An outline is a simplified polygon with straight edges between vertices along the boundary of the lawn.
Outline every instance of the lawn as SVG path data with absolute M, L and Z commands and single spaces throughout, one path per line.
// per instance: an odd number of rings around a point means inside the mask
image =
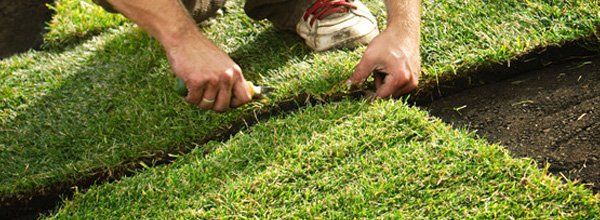
M 52 217 L 59 219 L 82 218 L 106 219 L 116 216 L 138 219 L 146 218 L 167 219 L 176 216 L 181 219 L 230 218 L 289 218 L 310 219 L 314 218 L 335 219 L 370 218 L 468 218 L 501 219 L 518 218 L 541 219 L 555 218 L 594 219 L 600 216 L 600 201 L 588 190 L 571 182 L 565 183 L 541 170 L 530 160 L 513 158 L 500 146 L 488 144 L 468 133 L 451 128 L 419 109 L 394 101 L 378 101 L 372 104 L 361 101 L 342 101 L 338 103 L 308 107 L 290 115 L 274 118 L 255 126 L 223 143 L 212 142 L 182 157 L 174 164 L 149 169 L 135 176 L 115 183 L 94 187 L 86 193 L 79 193 Z M 215 150 L 206 156 L 205 148 Z
M 198 149 L 179 165 L 183 166 L 203 157 L 201 153 L 219 144 L 202 145 L 205 140 L 221 132 L 244 116 L 252 116 L 255 111 L 268 111 L 281 102 L 306 94 L 317 99 L 346 90 L 340 83 L 350 75 L 364 48 L 317 53 L 310 52 L 295 35 L 274 30 L 267 22 L 254 22 L 243 14 L 240 1 L 230 1 L 225 15 L 218 18 L 216 24 L 205 28 L 206 33 L 239 63 L 248 79 L 277 89 L 268 99 L 222 115 L 197 110 L 187 105 L 171 90 L 173 81 L 166 59 L 157 43 L 121 17 L 105 13 L 86 1 L 74 0 L 60 0 L 55 8 L 58 12 L 50 26 L 45 50 L 29 52 L 0 61 L 0 168 L 0 198 L 41 193 L 61 184 L 72 184 L 100 172 L 106 172 L 143 157 Z M 422 85 L 435 85 L 440 78 L 460 77 L 460 73 L 488 63 L 504 62 L 537 48 L 591 36 L 597 42 L 597 28 L 600 24 L 600 6 L 592 1 L 515 1 L 487 3 L 479 1 L 424 1 L 422 50 L 423 60 Z M 565 204 L 588 201 L 588 205 L 580 205 L 576 213 L 584 213 L 586 207 L 597 205 L 585 190 L 556 183 L 555 179 L 549 178 L 548 192 L 564 188 L 578 198 L 564 200 Z M 385 27 L 383 2 L 374 0 L 367 3 Z M 97 190 L 120 189 L 143 179 L 137 178 L 127 182 L 106 186 Z M 466 138 L 481 148 L 489 148 L 486 144 L 456 132 L 456 138 Z M 401 103 L 380 105 L 381 111 L 389 111 L 384 106 L 393 106 L 401 111 L 410 111 Z M 418 143 L 389 142 L 391 147 L 409 144 L 427 146 L 428 142 Z M 549 204 L 561 205 L 559 193 Z M 428 120 L 423 112 L 411 109 L 422 117 L 413 120 Z M 515 183 L 514 179 L 498 177 L 500 182 Z M 85 203 L 89 198 L 79 194 L 76 200 Z M 322 167 L 322 172 L 337 172 L 331 167 Z M 362 104 L 347 103 L 348 111 Z M 514 174 L 525 170 L 537 170 L 531 165 L 523 165 L 524 169 Z M 532 180 L 533 188 L 547 186 Z M 505 159 L 516 164 L 529 164 L 519 160 Z M 263 134 L 267 138 L 283 138 L 276 135 Z M 462 157 L 448 155 L 449 162 Z M 501 152 L 498 147 L 492 147 L 494 155 Z M 75 202 L 68 207 L 86 207 Z M 257 54 L 275 54 L 279 56 L 257 56 Z M 375 166 L 356 162 L 355 166 Z M 146 181 L 158 181 L 160 177 L 156 176 Z M 400 152 L 386 152 L 400 157 Z M 158 168 L 163 172 L 170 172 L 168 168 Z M 429 136 L 432 130 L 422 129 Z M 463 157 L 475 157 L 472 152 Z M 514 195 L 526 192 L 518 189 Z M 233 158 L 244 155 L 227 155 Z M 410 117 L 399 113 L 398 117 Z

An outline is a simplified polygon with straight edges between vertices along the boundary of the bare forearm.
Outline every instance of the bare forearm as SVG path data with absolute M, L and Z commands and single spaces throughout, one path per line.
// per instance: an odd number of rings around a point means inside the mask
M 108 0 L 109 3 L 118 11 L 130 19 L 159 41 L 166 47 L 176 46 L 182 39 L 191 35 L 202 35 L 199 31 L 195 23 L 179 0 L 153 0 L 151 3 L 146 0 Z M 199 36 L 193 36 L 197 38 Z
M 387 8 L 388 14 L 388 29 L 397 33 L 402 36 L 418 43 L 418 41 L 420 38 L 420 8 L 421 0 L 385 0 Z

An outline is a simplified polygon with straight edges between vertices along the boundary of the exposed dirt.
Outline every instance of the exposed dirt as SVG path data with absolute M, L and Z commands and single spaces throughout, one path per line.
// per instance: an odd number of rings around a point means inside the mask
M 511 60 L 510 65 L 506 63 L 497 63 L 486 65 L 476 69 L 469 70 L 464 73 L 469 77 L 458 77 L 454 79 L 440 81 L 435 87 L 423 87 L 412 95 L 410 101 L 422 106 L 440 98 L 485 83 L 495 82 L 512 77 L 521 73 L 540 68 L 554 62 L 563 63 L 567 60 L 588 56 L 598 52 L 588 49 L 591 47 L 581 45 L 597 45 L 597 39 L 593 36 L 589 38 L 584 38 L 574 41 L 546 47 L 541 47 Z M 142 161 L 153 166 L 170 163 L 176 158 L 171 158 L 168 154 L 185 154 L 191 150 L 184 147 L 176 147 L 174 151 L 160 153 L 149 157 L 139 158 L 125 163 L 121 166 L 106 170 L 97 170 L 94 175 L 83 176 L 79 179 L 67 181 L 35 192 L 20 195 L 0 196 L 0 219 L 6 218 L 17 219 L 30 219 L 35 218 L 41 214 L 51 212 L 60 205 L 61 198 L 70 198 L 76 188 L 84 192 L 90 185 L 111 182 L 132 174 L 143 167 L 138 163 Z M 273 116 L 292 111 L 307 105 L 321 104 L 351 97 L 358 98 L 368 96 L 369 92 L 359 90 L 348 94 L 335 94 L 325 97 L 316 98 L 303 94 L 282 103 L 272 109 L 251 113 L 241 118 L 239 122 L 234 126 L 215 131 L 215 135 L 194 142 L 200 144 L 205 143 L 211 140 L 226 140 L 239 131 L 260 121 L 265 120 Z
M 0 59 L 16 53 L 25 51 L 31 48 L 36 48 L 40 46 L 43 40 L 43 36 L 46 22 L 51 19 L 51 12 L 46 5 L 47 4 L 52 2 L 54 0 L 0 0 Z
M 429 107 L 432 114 L 456 126 L 466 127 L 492 142 L 499 142 L 508 148 L 515 156 L 532 158 L 540 162 L 541 167 L 550 162 L 550 171 L 558 175 L 563 175 L 571 179 L 577 179 L 588 184 L 597 193 L 600 188 L 600 57 L 559 65 L 555 65 L 500 82 L 467 90 L 435 101 Z

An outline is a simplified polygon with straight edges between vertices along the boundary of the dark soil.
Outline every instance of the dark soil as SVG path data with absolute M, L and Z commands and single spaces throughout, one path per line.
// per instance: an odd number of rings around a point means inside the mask
M 600 57 L 586 59 L 587 60 L 552 66 L 503 81 L 467 90 L 432 102 L 429 107 L 431 113 L 445 121 L 459 127 L 465 127 L 490 141 L 504 145 L 516 156 L 533 158 L 543 166 L 550 163 L 550 172 L 587 183 L 596 193 L 600 188 Z
M 520 74 L 544 67 L 551 63 L 564 63 L 570 60 L 597 54 L 597 50 L 592 50 L 588 48 L 597 48 L 597 38 L 594 36 L 573 41 L 539 48 L 515 58 L 509 63 L 497 63 L 482 66 L 478 68 L 466 71 L 465 76 L 441 81 L 434 87 L 421 89 L 413 94 L 409 101 L 420 106 L 426 106 L 433 101 L 483 84 L 496 82 L 513 77 Z M 125 163 L 121 166 L 108 170 L 97 170 L 96 174 L 91 176 L 83 176 L 79 179 L 65 182 L 27 194 L 10 196 L 0 196 L 0 219 L 32 219 L 43 213 L 50 213 L 60 205 L 61 199 L 70 198 L 76 189 L 84 191 L 94 184 L 100 184 L 114 181 L 133 174 L 142 167 L 140 161 L 153 166 L 170 163 L 176 158 L 171 158 L 168 154 L 186 154 L 190 149 L 180 147 L 171 152 L 137 159 Z M 194 142 L 200 144 L 213 140 L 224 141 L 239 131 L 256 123 L 267 119 L 275 115 L 279 115 L 294 111 L 303 106 L 321 104 L 347 98 L 363 98 L 372 93 L 360 89 L 349 94 L 333 94 L 327 97 L 313 97 L 303 94 L 282 103 L 270 110 L 252 113 L 241 118 L 237 125 L 217 131 L 214 135 L 205 139 Z
M 23 52 L 33 48 L 39 47 L 43 41 L 43 36 L 46 22 L 51 19 L 51 12 L 46 5 L 47 4 L 52 2 L 52 0 L 0 0 L 0 58 L 7 57 L 16 53 Z

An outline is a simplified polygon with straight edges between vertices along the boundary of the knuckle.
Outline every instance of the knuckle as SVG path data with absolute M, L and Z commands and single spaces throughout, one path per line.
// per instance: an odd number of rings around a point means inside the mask
M 234 77 L 234 72 L 232 71 L 227 71 L 219 75 L 219 80 L 224 83 L 231 83 L 233 81 Z
M 239 65 L 235 64 L 233 67 L 233 68 L 235 71 L 240 73 L 241 75 L 242 72 L 241 67 Z
M 213 87 L 216 87 L 219 83 L 219 79 L 215 77 L 211 77 L 207 79 L 207 84 Z
M 188 86 L 191 86 L 189 87 L 193 88 L 197 87 L 201 85 L 203 80 L 201 78 L 195 77 L 191 77 L 193 78 L 189 78 L 187 82 Z
M 232 71 L 232 76 L 236 78 L 241 78 L 243 76 L 242 71 L 239 66 L 235 65 Z

